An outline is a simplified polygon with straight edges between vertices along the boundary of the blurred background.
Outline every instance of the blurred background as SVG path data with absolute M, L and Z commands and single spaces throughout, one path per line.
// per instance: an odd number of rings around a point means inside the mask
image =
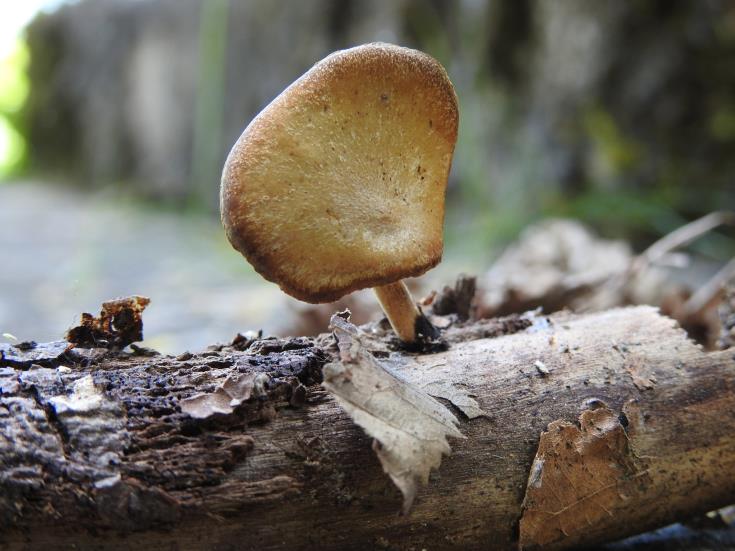
M 445 64 L 460 100 L 460 135 L 449 185 L 444 262 L 416 285 L 420 291 L 448 283 L 461 271 L 482 274 L 525 226 L 549 217 L 569 217 L 583 222 L 605 238 L 624 240 L 637 251 L 684 223 L 712 211 L 735 206 L 735 3 L 723 0 L 599 0 L 303 0 L 5 0 L 0 21 L 0 331 L 22 339 L 58 340 L 82 311 L 97 312 L 103 299 L 138 293 L 153 299 L 145 316 L 147 345 L 168 353 L 228 340 L 238 331 L 263 328 L 269 334 L 323 331 L 327 319 L 321 311 L 296 303 L 259 277 L 226 242 L 218 220 L 218 180 L 227 151 L 253 116 L 292 81 L 332 50 L 377 40 L 420 48 Z M 706 278 L 735 253 L 732 230 L 699 239 L 694 249 L 698 278 Z

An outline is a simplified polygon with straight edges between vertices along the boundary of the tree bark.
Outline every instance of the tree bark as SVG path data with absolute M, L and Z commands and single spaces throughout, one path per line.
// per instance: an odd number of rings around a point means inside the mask
M 240 337 L 230 345 L 176 357 L 116 354 L 78 349 L 0 359 L 0 539 L 3 549 L 78 548 L 143 549 L 506 549 L 512 546 L 558 548 L 615 540 L 728 504 L 735 495 L 735 358 L 732 350 L 705 354 L 671 321 L 645 306 L 580 316 L 568 314 L 467 322 L 445 317 L 448 350 L 425 355 L 393 350 L 388 334 L 375 326 L 368 332 L 376 356 L 398 374 L 451 401 L 453 388 L 473 395 L 487 415 L 469 419 L 447 402 L 461 420 L 460 430 L 467 438 L 451 440 L 453 451 L 420 492 L 409 515 L 400 515 L 401 495 L 384 474 L 368 439 L 320 385 L 322 366 L 337 357 L 332 337 L 250 340 Z

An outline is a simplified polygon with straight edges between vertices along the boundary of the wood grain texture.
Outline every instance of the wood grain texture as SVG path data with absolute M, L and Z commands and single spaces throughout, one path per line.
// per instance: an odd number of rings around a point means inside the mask
M 582 316 L 567 315 L 454 324 L 445 331 L 450 350 L 424 356 L 395 351 L 379 327 L 371 327 L 375 355 L 407 380 L 456 385 L 473 395 L 487 416 L 469 420 L 456 410 L 465 439 L 451 439 L 452 451 L 419 494 L 409 516 L 398 515 L 402 497 L 381 468 L 368 439 L 320 386 L 321 367 L 334 356 L 333 338 L 265 340 L 181 357 L 122 357 L 102 359 L 89 367 L 24 369 L 18 366 L 0 368 L 0 544 L 7 549 L 60 548 L 75 544 L 78 549 L 344 549 L 506 549 L 517 545 L 524 497 L 541 435 L 553 422 L 575 425 L 582 412 L 608 407 L 646 471 L 644 484 L 623 507 L 590 523 L 573 538 L 558 538 L 556 547 L 613 540 L 726 504 L 735 496 L 735 361 L 732 350 L 705 354 L 673 322 L 645 306 Z M 180 402 L 201 393 L 213 393 L 229 376 L 253 372 L 264 373 L 263 384 L 230 413 L 196 419 L 181 412 Z M 90 388 L 77 382 L 91 375 L 93 405 L 60 414 L 54 404 Z M 634 373 L 653 382 L 651 387 L 636 385 Z M 542 362 L 549 373 L 538 371 L 536 362 Z

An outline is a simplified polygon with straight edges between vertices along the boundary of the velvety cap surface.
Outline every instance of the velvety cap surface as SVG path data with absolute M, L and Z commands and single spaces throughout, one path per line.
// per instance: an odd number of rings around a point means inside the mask
M 325 58 L 283 92 L 249 124 L 229 154 L 223 174 L 221 192 L 221 215 L 229 240 L 265 278 L 278 284 L 287 293 L 306 302 L 329 302 L 357 289 L 386 284 L 406 277 L 419 275 L 439 263 L 442 254 L 445 188 L 457 135 L 458 117 L 456 94 L 441 64 L 422 52 L 386 44 L 370 44 L 335 53 Z

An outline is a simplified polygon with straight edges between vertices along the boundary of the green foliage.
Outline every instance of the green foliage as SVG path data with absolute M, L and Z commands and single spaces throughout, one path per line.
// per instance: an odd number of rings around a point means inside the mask
M 575 218 L 592 225 L 607 235 L 626 237 L 642 233 L 650 233 L 672 215 L 670 200 L 661 192 L 645 193 L 615 189 L 613 190 L 588 190 L 575 197 L 565 197 L 557 196 L 550 199 L 546 209 L 549 214 L 560 216 Z
M 0 178 L 5 177 L 17 172 L 23 166 L 26 155 L 26 145 L 22 130 L 22 123 L 20 111 L 28 95 L 29 87 L 26 71 L 29 59 L 28 49 L 22 40 L 18 40 L 14 49 L 6 58 L 0 60 Z
M 26 152 L 25 141 L 12 124 L 4 116 L 0 115 L 0 180 L 17 172 L 23 164 Z
M 713 114 L 709 122 L 709 127 L 711 135 L 717 140 L 721 142 L 731 142 L 735 140 L 735 107 L 731 104 L 719 105 L 717 110 Z
M 594 107 L 587 110 L 584 116 L 584 125 L 592 144 L 596 148 L 599 158 L 606 166 L 609 171 L 615 174 L 619 174 L 635 166 L 641 158 L 641 147 L 630 138 L 625 135 L 611 114 L 600 107 Z
M 627 239 L 639 249 L 643 248 L 656 239 L 674 230 L 690 221 L 679 213 L 686 203 L 686 195 L 682 193 L 681 188 L 666 188 L 661 186 L 651 191 L 642 192 L 622 189 L 606 190 L 589 190 L 573 198 L 557 196 L 551 198 L 544 209 L 545 216 L 560 216 L 574 218 L 586 223 L 607 237 Z M 731 230 L 724 229 L 723 233 L 711 232 L 692 245 L 691 249 L 711 258 L 723 261 L 735 255 L 735 240 L 722 234 L 731 234 Z

